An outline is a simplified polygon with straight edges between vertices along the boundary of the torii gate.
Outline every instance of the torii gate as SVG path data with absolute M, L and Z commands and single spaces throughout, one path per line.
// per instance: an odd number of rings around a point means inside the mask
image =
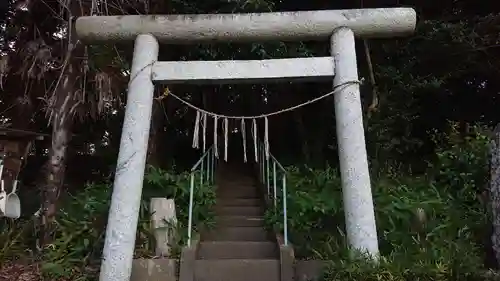
M 100 281 L 126 281 L 130 278 L 145 166 L 155 83 L 204 82 L 231 82 L 273 80 L 300 80 L 309 78 L 332 77 L 334 86 L 358 79 L 354 37 L 373 38 L 404 36 L 413 33 L 416 23 L 416 12 L 410 8 L 390 8 L 382 9 L 329 10 L 294 12 L 238 14 L 164 15 L 94 16 L 77 18 L 76 30 L 80 40 L 92 44 L 135 40 L 135 45 L 126 108 L 108 221 L 100 275 Z M 335 95 L 334 101 L 347 235 L 350 246 L 377 257 L 379 252 L 362 117 L 359 84 L 340 89 Z M 243 61 L 214 61 L 158 62 L 159 43 L 184 44 L 213 41 L 244 41 L 248 42 L 276 40 L 284 41 L 309 39 L 324 40 L 329 38 L 331 43 L 331 56 L 327 57 Z

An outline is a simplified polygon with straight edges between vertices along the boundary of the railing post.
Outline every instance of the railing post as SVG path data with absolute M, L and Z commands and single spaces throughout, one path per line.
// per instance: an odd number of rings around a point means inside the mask
M 210 176 L 210 182 L 212 183 L 214 182 L 213 173 L 212 174 L 213 168 L 213 160 L 214 162 L 213 155 L 213 151 L 212 147 L 209 156 L 208 154 L 210 161 L 210 165 L 208 167 L 208 172 Z
M 215 156 L 215 151 L 213 147 L 212 149 L 212 153 L 211 151 L 212 159 L 212 167 L 211 171 L 212 175 L 212 181 L 215 182 L 215 171 L 217 164 L 217 160 Z
M 286 174 L 284 173 L 282 177 L 282 185 L 283 199 L 282 197 L 283 205 L 283 216 L 284 236 L 284 245 L 286 246 L 288 245 L 288 241 L 287 216 L 287 191 L 286 178 Z
M 277 184 L 276 165 L 276 160 L 274 160 L 272 161 L 273 165 L 273 192 L 274 202 L 274 206 L 276 209 L 277 193 Z
M 267 162 L 265 152 L 264 145 L 263 148 L 262 152 L 263 156 L 263 182 L 266 187 L 267 187 L 266 184 L 266 170 L 267 164 L 266 166 Z
M 205 159 L 206 157 L 201 156 L 203 157 L 201 162 L 200 165 L 200 185 L 203 185 L 204 175 L 204 168 L 205 164 L 204 166 Z
M 258 163 L 259 161 L 258 166 L 259 170 L 258 174 L 259 178 L 259 180 L 262 184 L 262 155 L 261 146 L 259 142 L 258 147 Z
M 263 144 L 261 144 L 261 173 L 262 183 L 265 184 L 265 156 Z
M 257 173 L 258 173 L 257 175 L 259 179 L 260 182 L 260 176 L 261 178 L 260 171 L 260 145 L 257 141 L 257 146 L 256 144 L 257 150 L 256 167 Z
M 207 179 L 206 179 L 208 184 L 212 183 L 211 182 L 211 178 L 210 171 L 211 164 L 210 162 L 211 160 L 211 155 L 210 155 L 211 153 L 209 149 L 207 157 L 207 162 L 206 169 Z
M 136 236 L 145 168 L 154 92 L 154 86 L 151 78 L 153 65 L 158 58 L 158 51 L 159 47 L 156 38 L 149 34 L 143 34 L 136 37 L 131 69 L 130 80 L 128 88 L 127 102 L 123 124 L 115 177 L 106 231 L 99 281 L 126 281 L 130 280 Z
M 270 186 L 270 165 L 269 161 L 271 160 L 269 158 L 266 154 L 266 176 L 267 192 L 268 193 L 267 196 L 269 197 L 271 193 Z
M 357 64 L 353 31 L 348 28 L 340 27 L 335 30 L 331 38 L 331 54 L 335 62 L 334 86 L 341 87 L 334 97 L 337 136 L 342 184 L 342 189 L 348 242 L 352 248 L 356 249 L 369 254 L 374 258 L 378 258 L 379 252 L 373 202 L 367 158 L 359 85 L 355 84 L 344 87 L 340 85 L 344 83 L 358 80 Z
M 188 243 L 187 241 L 188 247 L 191 246 L 192 232 L 193 220 L 192 216 L 193 212 L 194 196 L 194 183 L 195 181 L 194 176 L 194 172 L 192 172 L 190 176 L 190 193 L 189 200 L 188 219 Z
M 212 172 L 213 168 L 213 161 L 212 156 L 213 152 L 211 149 L 208 156 L 209 160 L 209 163 L 207 167 L 207 172 L 209 176 L 210 180 L 210 181 L 208 182 L 213 183 L 213 176 Z

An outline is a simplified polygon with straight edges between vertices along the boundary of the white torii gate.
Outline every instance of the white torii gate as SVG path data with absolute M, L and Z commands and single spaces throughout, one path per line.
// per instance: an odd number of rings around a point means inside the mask
M 377 38 L 403 36 L 413 33 L 416 23 L 416 12 L 410 8 L 331 10 L 295 12 L 239 14 L 166 15 L 94 16 L 77 18 L 76 30 L 80 40 L 92 44 L 135 40 L 135 45 L 126 108 L 108 221 L 100 275 L 100 281 L 129 281 L 133 257 L 145 166 L 155 83 L 205 82 L 227 83 L 270 80 L 294 80 L 332 78 L 334 86 L 358 79 L 354 37 Z M 362 117 L 359 84 L 340 89 L 335 95 L 334 101 L 347 235 L 350 246 L 377 257 L 379 252 Z M 286 41 L 309 40 L 331 40 L 331 57 L 240 61 L 216 61 L 158 62 L 159 43 L 182 44 L 215 41 L 244 41 L 248 42 L 276 40 Z

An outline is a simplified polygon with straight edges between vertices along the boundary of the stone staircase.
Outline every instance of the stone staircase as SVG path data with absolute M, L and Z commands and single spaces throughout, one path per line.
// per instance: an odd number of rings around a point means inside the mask
M 215 207 L 216 215 L 216 227 L 210 231 L 202 232 L 194 265 L 194 281 L 279 281 L 281 277 L 279 248 L 274 235 L 265 231 L 263 218 L 264 210 L 264 202 L 256 180 L 241 167 L 220 166 L 218 173 L 217 182 L 217 202 Z

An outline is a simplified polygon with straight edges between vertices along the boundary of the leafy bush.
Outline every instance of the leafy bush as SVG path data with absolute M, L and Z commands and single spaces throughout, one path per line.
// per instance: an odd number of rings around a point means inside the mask
M 107 183 L 102 184 L 90 184 L 82 191 L 63 202 L 56 219 L 57 227 L 55 239 L 42 253 L 42 271 L 47 277 L 54 279 L 65 277 L 70 277 L 74 280 L 86 280 L 92 271 L 97 269 L 99 265 L 103 246 L 109 206 L 113 186 Z M 189 174 L 185 173 L 177 175 L 149 166 L 145 177 L 136 242 L 135 256 L 154 256 L 153 242 L 149 216 L 149 198 L 154 197 L 165 197 L 175 199 L 178 222 L 177 229 L 179 233 L 177 242 L 182 245 L 185 241 L 189 196 Z M 193 220 L 195 226 L 210 224 L 212 216 L 210 210 L 211 205 L 215 202 L 215 192 L 210 186 L 206 185 L 196 189 L 194 197 L 196 203 L 193 210 Z M 4 246 L 4 251 L 8 246 L 11 256 L 19 255 L 20 245 L 26 245 L 26 240 L 32 238 L 20 232 L 28 225 L 33 226 L 28 222 L 11 226 L 9 235 L 4 241 L 8 241 Z M 174 254 L 178 253 L 176 245 L 173 245 Z
M 340 188 L 340 179 L 334 169 L 317 170 L 306 168 L 301 169 L 292 166 L 287 168 L 287 179 L 288 185 L 287 200 L 287 204 L 289 234 L 289 238 L 294 244 L 296 256 L 306 258 L 312 254 L 312 251 L 317 251 L 316 246 L 323 242 L 331 236 L 332 231 L 337 233 L 336 226 L 342 224 L 343 219 L 342 206 L 342 196 Z M 283 213 L 281 208 L 275 209 L 271 209 L 266 212 L 266 221 L 269 227 L 273 226 L 283 230 Z M 281 199 L 277 204 L 281 206 Z
M 344 232 L 344 215 L 339 174 L 334 169 L 318 170 L 288 167 L 288 210 L 290 239 L 296 250 L 297 257 L 305 259 L 313 258 L 333 260 L 331 268 L 327 273 L 326 280 L 465 280 L 455 278 L 457 274 L 464 278 L 483 268 L 483 250 L 481 238 L 487 221 L 487 217 L 484 206 L 476 199 L 477 190 L 483 187 L 487 174 L 487 160 L 486 155 L 487 139 L 485 135 L 478 133 L 464 141 L 451 143 L 437 152 L 438 158 L 426 176 L 394 176 L 377 179 L 372 185 L 381 255 L 386 259 L 377 267 L 350 261 L 350 257 L 346 251 L 346 244 Z M 271 210 L 266 213 L 267 224 L 282 227 L 281 218 L 283 212 Z
M 382 258 L 379 264 L 372 263 L 368 263 L 364 260 L 351 257 L 345 255 L 343 259 L 329 262 L 326 269 L 319 280 L 338 281 L 352 280 L 361 281 L 411 281 L 415 280 L 424 281 L 470 281 L 474 280 L 489 281 L 500 280 L 499 275 L 492 271 L 480 270 L 476 268 L 472 271 L 468 271 L 457 266 L 449 267 L 446 261 L 434 264 L 424 261 L 412 264 L 406 264 L 398 262 L 392 257 L 388 257 Z
M 26 237 L 30 237 L 32 233 L 33 229 L 32 223 L 28 221 L 24 220 L 18 220 L 2 219 L 0 222 L 0 269 L 3 264 L 3 262 L 11 257 L 15 256 L 21 253 L 29 252 L 29 247 L 26 246 L 32 244 L 31 241 L 27 241 Z
M 190 185 L 189 178 L 191 174 L 186 172 L 179 175 L 173 175 L 151 166 L 145 176 L 145 188 L 144 195 L 148 195 L 149 198 L 157 196 L 151 192 L 155 190 L 162 190 L 161 197 L 171 198 L 175 199 L 177 208 L 176 213 L 179 224 L 183 230 L 187 231 L 188 213 Z M 198 230 L 202 226 L 211 227 L 214 223 L 214 213 L 212 207 L 215 203 L 215 189 L 207 183 L 201 186 L 197 185 L 194 190 L 193 221 L 194 230 Z M 181 237 L 187 237 L 185 234 Z
M 459 133 L 452 123 L 450 132 L 444 138 L 446 143 L 437 150 L 437 156 L 438 160 L 434 168 L 434 181 L 438 184 L 453 196 L 461 198 L 468 201 L 476 201 L 476 194 L 484 189 L 488 181 L 489 174 L 488 165 L 488 152 L 490 139 L 484 129 L 478 126 L 472 127 L 473 133 L 462 140 Z

